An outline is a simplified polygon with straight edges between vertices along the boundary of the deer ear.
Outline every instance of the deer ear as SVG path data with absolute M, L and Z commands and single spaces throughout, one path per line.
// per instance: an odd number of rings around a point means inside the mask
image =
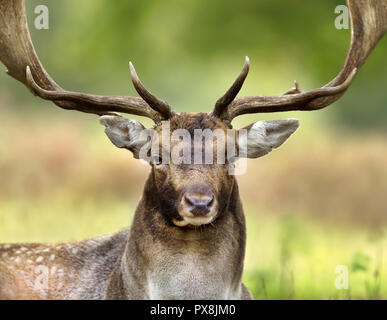
M 146 129 L 140 122 L 134 120 L 130 120 L 120 116 L 112 116 L 102 116 L 100 119 L 100 123 L 106 127 L 105 132 L 106 134 L 113 144 L 119 148 L 125 148 L 131 151 L 135 158 L 139 159 L 139 153 L 141 148 L 147 141 L 141 133 Z
M 277 148 L 283 144 L 297 129 L 299 126 L 298 120 L 294 119 L 287 119 L 285 120 L 263 121 L 259 121 L 250 125 L 243 129 L 247 130 L 247 141 L 246 139 L 247 147 L 247 158 L 256 158 L 261 157 L 271 152 L 273 148 Z

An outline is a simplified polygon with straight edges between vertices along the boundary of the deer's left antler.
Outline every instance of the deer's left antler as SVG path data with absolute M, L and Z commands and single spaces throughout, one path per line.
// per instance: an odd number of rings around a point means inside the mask
M 351 84 L 358 68 L 362 66 L 376 45 L 386 32 L 387 28 L 387 0 L 347 0 L 347 4 L 350 12 L 351 20 L 351 43 L 345 63 L 340 73 L 330 82 L 321 88 L 306 92 L 301 92 L 297 84 L 295 88 L 285 94 L 278 96 L 261 96 L 243 97 L 234 99 L 239 91 L 247 75 L 248 69 L 248 58 L 240 75 L 224 96 L 217 101 L 213 114 L 214 115 L 226 121 L 232 121 L 232 119 L 243 114 L 276 112 L 287 111 L 294 111 L 298 110 L 302 111 L 322 109 L 330 105 L 341 97 Z

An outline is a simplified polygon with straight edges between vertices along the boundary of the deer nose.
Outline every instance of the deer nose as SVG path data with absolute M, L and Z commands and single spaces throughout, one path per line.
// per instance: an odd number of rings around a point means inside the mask
M 187 191 L 184 196 L 184 203 L 188 210 L 190 212 L 195 216 L 205 216 L 210 213 L 214 203 L 214 197 L 212 193 L 213 192 L 209 192 L 203 193 L 201 192 Z

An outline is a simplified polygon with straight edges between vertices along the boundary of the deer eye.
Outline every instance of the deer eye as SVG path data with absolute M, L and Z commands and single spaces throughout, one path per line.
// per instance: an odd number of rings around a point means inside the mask
M 162 164 L 162 160 L 161 156 L 157 155 L 153 155 L 155 156 L 152 156 L 151 160 L 151 164 L 157 166 Z

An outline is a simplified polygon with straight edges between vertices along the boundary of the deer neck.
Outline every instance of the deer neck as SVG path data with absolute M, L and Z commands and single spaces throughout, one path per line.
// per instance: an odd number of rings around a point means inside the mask
M 203 298 L 214 299 L 239 298 L 245 250 L 245 221 L 237 185 L 235 181 L 227 204 L 223 206 L 225 211 L 219 213 L 219 218 L 211 225 L 204 226 L 199 229 L 180 228 L 171 224 L 160 209 L 159 198 L 154 193 L 155 188 L 151 176 L 146 184 L 143 196 L 137 208 L 131 228 L 127 246 L 122 261 L 118 282 L 123 291 L 120 295 L 127 298 L 152 299 L 198 299 Z

